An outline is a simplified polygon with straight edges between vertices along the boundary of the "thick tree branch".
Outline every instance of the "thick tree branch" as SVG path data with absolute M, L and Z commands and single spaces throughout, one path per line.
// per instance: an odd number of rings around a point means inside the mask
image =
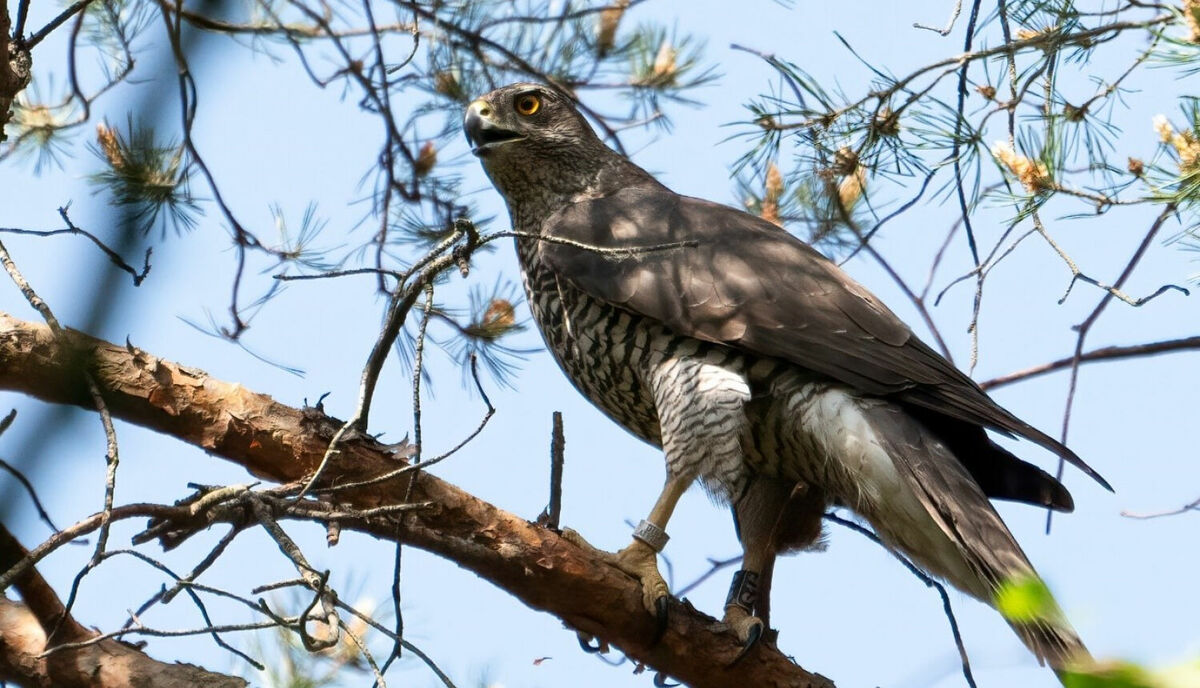
M 94 645 L 56 653 L 45 658 L 39 657 L 46 647 L 45 631 L 34 614 L 25 605 L 0 597 L 0 679 L 15 685 L 33 688 L 130 688 L 152 686 L 156 688 L 189 688 L 196 686 L 219 688 L 242 688 L 247 685 L 242 679 L 210 672 L 193 665 L 156 661 L 130 645 L 114 640 L 106 640 Z
M 60 599 L 35 569 L 31 569 L 17 579 L 15 586 L 21 594 L 24 604 L 0 597 L 0 680 L 32 688 L 134 688 L 140 686 L 159 688 L 181 688 L 193 686 L 210 686 L 214 688 L 243 688 L 248 684 L 240 678 L 210 672 L 192 665 L 157 661 L 130 645 L 114 640 L 105 640 L 95 644 L 42 657 L 41 653 L 47 649 L 47 630 L 59 626 L 57 642 L 78 642 L 97 636 L 69 616 L 60 624 L 59 619 L 67 612 Z M 27 554 L 26 550 L 0 525 L 0 571 L 6 571 Z
M 382 539 L 405 542 L 442 556 L 494 583 L 532 608 L 552 613 L 571 627 L 602 638 L 635 660 L 691 685 L 708 687 L 773 686 L 831 688 L 831 681 L 802 669 L 775 649 L 761 646 L 733 667 L 727 666 L 741 648 L 731 634 L 714 632 L 714 620 L 683 603 L 672 604 L 668 631 L 657 645 L 649 647 L 655 623 L 644 610 L 637 582 L 544 528 L 498 508 L 426 473 L 419 473 L 410 500 L 433 503 L 430 508 L 408 512 L 394 520 L 377 519 L 359 527 Z M 259 477 L 280 482 L 301 481 L 316 468 L 339 422 L 316 411 L 292 408 L 238 385 L 213 379 L 202 371 L 171 363 L 130 346 L 118 346 L 69 330 L 56 343 L 48 328 L 0 314 L 0 386 L 52 402 L 91 406 L 82 372 L 91 372 L 115 417 L 170 435 L 240 465 Z M 316 492 L 328 491 L 329 486 L 361 482 L 396 469 L 402 462 L 387 448 L 361 436 L 343 441 L 340 454 L 315 487 Z M 403 475 L 336 493 L 338 498 L 360 509 L 403 502 L 410 476 Z

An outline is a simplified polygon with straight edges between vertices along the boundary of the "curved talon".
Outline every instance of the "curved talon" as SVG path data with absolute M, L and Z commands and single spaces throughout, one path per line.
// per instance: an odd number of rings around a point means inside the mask
M 655 632 L 650 643 L 651 647 L 655 646 L 660 642 L 666 631 L 668 626 L 669 616 L 668 612 L 669 608 L 669 596 L 663 596 L 655 599 L 655 611 L 656 625 Z
M 728 666 L 732 667 L 742 660 L 748 653 L 758 642 L 763 634 L 763 624 L 757 623 L 749 627 L 747 634 L 747 638 L 737 656 L 730 662 Z
M 669 683 L 667 675 L 661 672 L 656 672 L 653 682 L 653 685 L 660 688 L 667 688 L 681 685 L 678 683 Z
M 585 633 L 577 632 L 577 640 L 582 650 L 587 653 L 592 654 L 601 654 L 607 652 L 607 647 L 605 642 L 595 637 Z M 594 640 L 595 645 L 591 645 Z

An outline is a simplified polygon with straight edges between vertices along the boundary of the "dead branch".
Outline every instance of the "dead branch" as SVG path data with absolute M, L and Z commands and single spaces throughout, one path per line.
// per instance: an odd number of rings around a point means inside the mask
M 1138 519 L 1151 519 L 1182 514 L 1191 511 L 1200 511 L 1200 497 L 1178 508 L 1164 511 L 1143 513 L 1139 512 L 1133 512 L 1126 510 L 1122 511 L 1121 515 L 1129 518 Z
M 979 383 L 982 388 L 987 390 L 1003 386 L 1060 370 L 1072 368 L 1076 361 L 1083 363 L 1152 356 L 1165 353 L 1200 349 L 1200 335 L 1177 339 L 1124 346 L 1109 346 L 1082 353 L 1077 359 L 1073 356 L 1032 367 L 994 378 Z
M 345 524 L 384 539 L 413 545 L 448 559 L 495 584 L 533 608 L 553 614 L 573 628 L 602 638 L 634 659 L 695 687 L 800 686 L 831 688 L 830 680 L 804 670 L 774 648 L 761 646 L 732 668 L 727 666 L 741 649 L 732 635 L 713 631 L 715 620 L 680 602 L 672 604 L 669 629 L 657 645 L 649 646 L 655 631 L 653 618 L 644 611 L 637 582 L 547 530 L 477 498 L 423 471 L 416 480 L 412 500 L 431 503 L 431 507 L 402 513 L 396 519 Z M 67 329 L 54 338 L 47 327 L 0 314 L 0 386 L 51 402 L 92 407 L 82 373 L 90 371 L 115 417 L 161 432 L 243 466 L 254 475 L 278 482 L 294 482 L 312 474 L 341 423 L 316 411 L 293 408 L 235 384 L 214 379 L 202 371 L 166 361 L 134 347 L 114 345 Z M 341 452 L 314 487 L 317 492 L 332 485 L 367 481 L 404 464 L 392 450 L 360 434 L 342 441 Z M 401 503 L 409 481 L 399 478 L 336 492 L 338 499 L 362 510 Z

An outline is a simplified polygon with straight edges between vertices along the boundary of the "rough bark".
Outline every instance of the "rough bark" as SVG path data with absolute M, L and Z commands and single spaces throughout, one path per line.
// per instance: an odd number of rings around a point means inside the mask
M 593 634 L 646 665 L 693 686 L 732 688 L 744 686 L 832 688 L 830 680 L 806 671 L 771 647 L 758 647 L 734 667 L 727 666 L 740 650 L 732 635 L 713 631 L 714 620 L 683 603 L 672 603 L 668 630 L 658 645 L 650 646 L 655 623 L 642 607 L 638 583 L 546 529 L 477 498 L 433 476 L 421 472 L 411 499 L 432 502 L 432 507 L 404 514 L 402 524 L 360 526 L 378 537 L 414 545 L 452 561 L 486 579 L 533 608 L 551 613 L 573 628 Z M 172 436 L 242 466 L 258 477 L 283 483 L 304 478 L 315 469 L 338 423 L 310 409 L 296 409 L 233 383 L 217 380 L 200 371 L 164 360 L 132 347 L 118 346 L 71 331 L 58 343 L 46 326 L 23 322 L 0 313 L 0 388 L 18 391 L 51 402 L 91 406 L 80 372 L 90 370 L 114 416 Z M 326 471 L 322 484 L 345 484 L 385 473 L 402 465 L 392 452 L 364 437 L 343 445 L 340 457 Z M 360 508 L 402 503 L 410 482 L 406 476 L 339 494 L 341 500 Z
M 159 662 L 134 647 L 114 640 L 105 640 L 89 646 L 64 650 L 41 657 L 47 646 L 47 633 L 58 625 L 57 640 L 65 643 L 82 642 L 97 635 L 68 615 L 59 623 L 65 612 L 62 602 L 36 570 L 30 570 L 15 580 L 15 586 L 21 594 L 24 604 L 0 596 L 0 680 L 31 688 L 188 688 L 194 686 L 217 688 L 243 688 L 248 684 L 240 678 L 210 672 L 194 665 Z M 0 525 L 0 571 L 6 570 L 27 554 L 26 550 Z
M 28 85 L 31 75 L 30 52 L 18 46 L 16 41 L 9 38 L 12 29 L 11 20 L 6 2 L 0 2 L 0 142 L 5 141 L 4 126 L 9 122 L 11 115 L 11 106 L 17 95 Z
M 248 684 L 240 678 L 209 672 L 195 665 L 159 662 L 133 647 L 114 640 L 105 640 L 94 645 L 53 654 L 46 658 L 38 658 L 47 645 L 45 631 L 34 615 L 25 605 L 0 597 L 0 678 L 14 685 L 32 688 L 193 688 L 197 686 L 216 688 L 243 688 Z

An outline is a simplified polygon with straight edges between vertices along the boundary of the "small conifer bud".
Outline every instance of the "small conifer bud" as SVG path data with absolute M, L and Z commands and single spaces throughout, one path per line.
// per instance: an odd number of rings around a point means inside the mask
M 105 123 L 102 122 L 97 125 L 97 141 L 104 156 L 109 164 L 114 170 L 119 169 L 125 166 L 125 158 L 121 148 L 119 140 L 114 130 L 108 127 Z
M 433 168 L 437 161 L 437 149 L 432 141 L 426 141 L 421 148 L 413 165 L 414 173 L 419 177 L 426 176 Z
M 1169 143 L 1174 135 L 1174 130 L 1165 115 L 1159 114 L 1154 117 L 1152 121 L 1155 132 L 1159 135 L 1160 140 L 1164 143 Z
M 1200 44 L 1200 0 L 1183 0 L 1183 15 L 1187 26 L 1189 30 L 1189 36 L 1188 40 L 1193 43 Z
M 898 135 L 900 130 L 899 117 L 888 107 L 883 107 L 875 117 L 875 128 L 878 133 L 884 136 L 893 137 Z
M 498 338 L 513 328 L 516 322 L 514 305 L 509 301 L 501 298 L 496 298 L 491 301 L 474 329 L 479 336 L 490 339 Z
M 1052 182 L 1048 170 L 1042 162 L 1033 160 L 1019 153 L 1007 142 L 996 142 L 991 149 L 993 156 L 1003 164 L 1018 180 L 1027 191 L 1032 192 L 1044 191 L 1052 187 Z
M 612 48 L 615 42 L 616 33 L 619 23 L 629 4 L 629 0 L 616 0 L 613 4 L 600 12 L 597 27 L 597 53 L 603 58 Z
M 459 99 L 462 95 L 462 90 L 458 79 L 453 70 L 440 70 L 434 74 L 434 88 L 435 92 L 453 99 Z
M 767 167 L 765 183 L 765 190 L 760 213 L 760 217 L 774 224 L 782 226 L 782 221 L 779 211 L 779 201 L 784 191 L 784 181 L 780 171 L 774 162 L 770 162 Z
M 660 46 L 653 65 L 652 72 L 652 77 L 656 82 L 666 84 L 671 83 L 674 79 L 676 68 L 676 51 L 669 41 L 664 40 Z
M 848 213 L 863 195 L 866 183 L 866 169 L 861 165 L 857 165 L 851 173 L 842 179 L 838 186 L 838 199 L 841 206 Z
M 833 172 L 840 176 L 847 176 L 853 174 L 859 165 L 859 161 L 858 154 L 848 146 L 844 146 L 836 152 L 833 163 Z

